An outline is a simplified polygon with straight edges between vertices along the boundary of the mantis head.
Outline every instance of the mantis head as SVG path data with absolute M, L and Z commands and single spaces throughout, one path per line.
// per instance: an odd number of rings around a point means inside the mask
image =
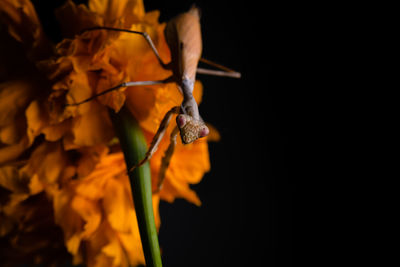
M 207 136 L 209 134 L 209 130 L 208 128 L 203 121 L 194 119 L 191 115 L 181 114 L 177 116 L 176 120 L 180 133 L 182 141 L 185 144 L 189 144 L 193 142 L 199 138 Z

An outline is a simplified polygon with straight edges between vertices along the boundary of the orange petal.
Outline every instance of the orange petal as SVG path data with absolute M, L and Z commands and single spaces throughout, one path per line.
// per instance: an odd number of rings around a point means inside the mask
M 73 194 L 73 188 L 65 187 L 62 191 L 58 191 L 54 194 L 53 199 L 53 205 L 55 221 L 63 230 L 65 238 L 68 251 L 73 255 L 77 255 L 81 240 L 81 233 L 83 229 L 83 225 L 84 223 L 80 216 L 71 208 L 71 198 Z
M 28 148 L 31 143 L 29 141 L 27 137 L 21 139 L 19 143 L 13 145 L 5 146 L 0 148 L 0 164 L 1 164 L 14 160 L 19 156 Z
M 100 224 L 102 215 L 97 201 L 90 200 L 78 195 L 76 195 L 71 202 L 71 206 L 77 214 L 79 214 L 81 218 L 85 221 L 84 229 L 80 236 L 84 239 L 89 238 L 98 228 Z
M 123 105 L 125 101 L 125 94 L 120 90 L 116 90 L 111 92 L 97 98 L 99 102 L 110 107 L 111 108 L 116 112 L 120 110 Z M 123 73 L 120 73 L 116 75 L 113 75 L 108 72 L 104 71 L 104 76 L 100 77 L 97 82 L 97 87 L 95 91 L 98 94 L 115 86 L 121 83 L 123 77 Z
M 71 124 L 71 120 L 65 120 L 59 124 L 46 126 L 43 128 L 41 132 L 45 135 L 45 139 L 49 141 L 56 141 L 63 137 L 69 130 L 70 132 Z
M 207 141 L 210 142 L 216 142 L 220 141 L 221 137 L 220 133 L 219 132 L 216 127 L 209 123 L 206 123 L 206 124 L 209 129 L 209 135 L 207 137 Z
M 7 125 L 3 127 L 0 127 L 0 143 L 11 145 L 19 142 L 24 136 L 26 131 L 26 127 L 24 118 L 21 116 L 21 117 L 16 119 L 14 123 Z
M 128 232 L 131 226 L 131 222 L 135 220 L 135 216 L 133 212 L 133 203 L 131 199 L 130 192 L 130 188 L 125 188 L 122 183 L 115 179 L 109 179 L 107 183 L 105 195 L 103 201 L 103 207 L 108 220 L 113 229 L 123 232 Z
M 205 172 L 207 172 L 210 170 L 210 166 L 208 149 L 208 145 L 205 139 L 200 139 L 191 145 L 178 147 L 176 153 L 175 158 L 171 160 L 171 169 L 174 175 L 174 179 L 178 179 L 192 184 L 200 182 Z
M 110 226 L 107 221 L 108 220 L 103 220 L 102 224 L 100 225 L 98 230 L 93 235 L 85 244 L 86 250 L 87 266 L 102 266 L 106 267 L 111 266 L 127 266 L 127 260 L 125 255 L 126 253 L 123 249 L 119 240 L 118 235 Z
M 103 198 L 106 190 L 106 187 L 105 187 L 108 177 L 103 178 L 100 176 L 101 177 L 81 179 L 83 180 L 77 185 L 77 187 L 76 192 L 89 199 L 97 200 Z
M 12 192 L 17 193 L 28 193 L 28 191 L 27 182 L 25 178 L 19 174 L 17 167 L 13 166 L 4 166 L 0 168 L 0 186 Z
M 153 118 L 148 119 L 151 112 L 152 107 L 154 107 L 156 100 L 155 91 L 154 93 L 155 88 L 148 88 L 140 86 L 135 88 L 127 89 L 126 93 L 127 95 L 127 105 L 130 111 L 135 117 L 139 122 L 140 120 L 147 131 L 155 132 L 157 127 L 158 127 Z
M 46 39 L 33 5 L 30 0 L 21 0 L 17 1 L 9 0 L 4 0 L 0 6 L 0 11 L 1 15 L 0 18 L 6 24 L 11 35 L 25 46 L 32 58 L 35 59 L 46 57 L 51 49 L 49 49 L 50 43 Z
M 118 233 L 118 236 L 124 248 L 127 252 L 127 257 L 128 255 L 130 265 L 133 266 L 137 266 L 141 264 L 144 264 L 145 262 L 142 245 L 138 228 L 137 229 L 137 224 L 136 222 L 136 227 L 137 231 L 128 234 L 126 233 Z
M 117 1 L 107 0 L 89 0 L 89 9 L 94 12 L 99 14 L 106 18 L 105 25 L 108 26 L 113 25 L 117 21 L 123 18 L 130 21 L 136 21 L 142 18 L 144 14 L 144 6 L 142 0 L 121 0 Z
M 81 238 L 80 234 L 76 233 L 74 233 L 74 234 L 67 238 L 66 241 L 66 245 L 67 249 L 72 255 L 76 255 L 78 253 L 78 249 L 79 249 L 82 238 Z
M 0 237 L 3 237 L 10 233 L 13 229 L 14 227 L 14 223 L 13 219 L 10 218 L 6 216 L 2 215 L 0 215 Z
M 188 187 L 190 186 L 186 183 L 183 183 L 176 180 L 165 180 L 162 190 L 160 192 L 160 198 L 171 203 L 176 199 L 174 198 L 184 198 L 188 201 L 200 207 L 201 203 L 201 202 L 199 198 L 195 192 Z
M 126 266 L 126 261 L 125 250 L 124 252 L 117 238 L 112 238 L 108 244 L 104 247 L 103 246 L 102 253 L 103 253 L 108 256 L 112 258 L 113 258 L 112 265 L 110 266 L 120 266 L 123 260 L 125 260 L 125 264 Z
M 92 171 L 89 176 L 80 179 L 76 189 L 77 193 L 87 198 L 96 200 L 97 199 L 104 198 L 106 193 L 109 180 L 112 180 L 121 175 L 121 173 L 126 174 L 126 167 L 125 167 L 122 153 L 114 153 L 106 156 L 102 155 L 100 161 Z
M 93 101 L 88 103 L 90 106 L 90 112 L 88 112 L 79 117 L 76 117 L 73 122 L 72 129 L 72 133 L 74 137 L 73 143 L 79 146 L 90 146 L 108 143 L 109 139 L 110 141 L 114 135 L 113 131 L 112 124 L 109 118 L 108 111 L 105 107 Z
M 118 236 L 124 248 L 127 252 L 129 259 L 131 265 L 135 266 L 144 263 L 144 258 L 141 240 L 140 239 L 140 235 L 138 226 L 136 218 L 131 222 L 131 229 L 128 233 L 118 232 Z M 159 198 L 158 194 L 152 196 L 153 208 L 155 219 L 157 230 L 160 225 L 160 218 L 158 209 L 159 205 Z
M 21 80 L 2 83 L 0 85 L 0 127 L 14 122 L 15 118 L 24 111 L 25 108 L 29 103 L 33 94 L 35 93 L 35 87 L 37 84 L 33 83 L 33 81 L 28 79 L 24 80 Z
M 208 147 L 206 139 L 200 139 L 189 145 L 184 145 L 179 141 L 175 150 L 175 152 L 171 159 L 170 165 L 166 173 L 165 181 L 160 193 L 160 197 L 165 200 L 171 202 L 176 198 L 183 198 L 197 205 L 202 204 L 194 191 L 190 189 L 189 184 L 194 184 L 200 182 L 204 174 L 210 170 Z M 151 166 L 152 176 L 155 181 L 158 177 L 158 172 L 164 152 L 169 142 L 168 140 L 163 140 L 157 152 L 153 156 L 151 160 Z
M 102 248 L 108 244 L 110 238 L 115 234 L 110 227 L 107 220 L 103 220 L 99 227 L 98 231 L 93 234 L 90 239 L 87 240 L 85 244 L 86 246 L 85 258 L 87 259 L 87 266 L 102 266 L 106 267 L 108 266 L 112 266 L 112 259 L 101 252 Z
M 46 142 L 39 146 L 32 154 L 27 165 L 22 170 L 31 176 L 36 174 L 39 178 L 42 183 L 47 184 L 52 184 L 58 181 L 59 178 L 62 177 L 67 161 L 66 157 L 63 151 L 60 143 L 48 143 Z
M 94 169 L 99 162 L 108 152 L 108 148 L 106 146 L 100 145 L 102 146 L 96 146 L 85 148 L 79 149 L 80 156 L 78 161 L 77 164 L 77 171 L 78 177 L 84 177 L 88 175 L 93 172 Z
M 28 136 L 31 142 L 41 133 L 42 128 L 44 128 L 48 123 L 48 119 L 47 115 L 43 110 L 38 100 L 36 100 L 32 102 L 31 103 L 26 110 L 26 117 L 28 126 L 27 131 Z
M 83 30 L 97 25 L 101 25 L 102 21 L 101 17 L 99 15 L 92 12 L 84 5 L 77 5 L 71 1 L 66 1 L 66 3 L 55 11 L 55 14 L 62 28 L 63 36 L 69 37 L 73 37 L 74 35 L 79 33 Z
M 64 81 L 62 85 L 69 89 L 68 93 L 67 98 L 68 103 L 74 103 L 82 101 L 92 96 L 93 90 L 90 84 L 90 76 L 85 73 L 72 71 L 67 77 L 68 77 L 65 85 Z M 83 104 L 79 106 L 81 112 L 87 112 L 88 108 L 88 104 Z
M 40 180 L 38 175 L 36 174 L 34 175 L 33 175 L 30 181 L 29 186 L 30 191 L 32 195 L 38 194 L 39 193 L 43 191 L 44 187 L 43 183 Z

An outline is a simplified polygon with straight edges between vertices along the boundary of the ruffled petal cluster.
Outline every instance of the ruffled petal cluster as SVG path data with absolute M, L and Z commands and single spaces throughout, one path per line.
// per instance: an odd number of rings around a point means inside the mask
M 55 46 L 47 39 L 32 3 L 28 0 L 4 0 L 0 6 L 0 32 L 5 49 L 1 49 L 0 58 L 12 59 L 16 67 L 0 66 L 0 242 L 8 248 L 2 258 L 15 261 L 14 255 L 27 255 L 26 259 L 38 263 L 50 263 L 71 256 L 75 264 L 84 262 L 88 266 L 121 266 L 136 265 L 144 262 L 134 207 L 124 159 L 109 116 L 109 112 L 118 112 L 125 104 L 139 122 L 147 140 L 150 144 L 165 113 L 174 106 L 180 105 L 182 97 L 175 84 L 140 86 L 117 90 L 77 106 L 70 106 L 126 81 L 143 81 L 164 79 L 172 73 L 162 68 L 148 44 L 141 35 L 100 30 L 84 31 L 95 26 L 105 26 L 147 32 L 155 44 L 162 59 L 167 63 L 171 58 L 163 33 L 165 25 L 158 22 L 159 13 L 155 11 L 146 13 L 141 0 L 90 0 L 88 6 L 74 4 L 71 0 L 55 11 L 65 38 Z M 164 185 L 159 193 L 153 196 L 154 211 L 158 228 L 160 224 L 158 205 L 160 199 L 171 202 L 178 198 L 183 198 L 197 205 L 202 203 L 189 184 L 198 183 L 210 168 L 207 143 L 207 139 L 201 139 L 192 144 L 184 146 L 179 140 L 166 175 Z M 166 136 L 150 162 L 153 184 L 155 189 L 162 157 L 170 141 Z M 201 102 L 202 86 L 196 81 L 194 94 L 197 101 Z M 174 129 L 172 123 L 167 131 L 167 135 Z

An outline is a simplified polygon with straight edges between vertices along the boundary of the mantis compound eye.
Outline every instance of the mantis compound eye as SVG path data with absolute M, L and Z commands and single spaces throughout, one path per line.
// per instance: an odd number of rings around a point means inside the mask
M 181 114 L 182 115 L 178 115 L 176 119 L 178 127 L 181 128 L 185 126 L 183 125 L 185 125 L 187 121 L 186 116 Z
M 181 114 L 177 116 L 177 124 L 180 131 L 181 139 L 184 144 L 188 144 L 193 142 L 199 138 L 207 136 L 209 134 L 209 130 L 207 126 L 205 125 L 203 121 L 197 120 L 196 120 L 192 117 L 189 115 L 183 114 Z
M 200 129 L 199 136 L 200 137 L 204 137 L 208 136 L 209 132 L 209 130 L 207 126 L 205 125 Z

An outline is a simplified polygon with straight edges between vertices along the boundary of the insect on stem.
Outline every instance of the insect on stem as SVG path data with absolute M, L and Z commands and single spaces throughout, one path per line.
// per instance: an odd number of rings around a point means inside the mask
M 168 111 L 161 123 L 145 157 L 138 165 L 130 168 L 129 172 L 141 165 L 151 158 L 152 154 L 156 151 L 160 142 L 164 135 L 173 114 L 178 114 L 177 119 L 177 126 L 183 143 L 188 144 L 193 142 L 199 138 L 207 136 L 209 132 L 208 128 L 201 118 L 198 108 L 198 105 L 193 96 L 193 92 L 196 73 L 219 76 L 237 78 L 241 77 L 240 73 L 207 59 L 201 58 L 202 46 L 200 26 L 200 17 L 198 8 L 193 5 L 190 10 L 175 17 L 168 22 L 164 31 L 165 38 L 171 53 L 171 62 L 166 64 L 161 58 L 159 53 L 151 38 L 147 33 L 133 30 L 115 28 L 104 26 L 97 26 L 83 30 L 81 34 L 89 31 L 102 30 L 128 33 L 141 35 L 146 40 L 161 66 L 173 72 L 171 76 L 163 80 L 149 81 L 135 81 L 125 82 L 104 91 L 80 102 L 69 104 L 66 106 L 76 106 L 90 101 L 98 97 L 119 89 L 125 87 L 130 87 L 144 85 L 153 85 L 174 82 L 184 96 L 180 107 L 175 107 Z M 199 62 L 204 63 L 219 69 L 219 70 L 206 69 L 197 67 Z M 172 134 L 176 135 L 175 130 Z
M 98 97 L 119 89 L 124 87 L 163 84 L 172 82 L 176 84 L 183 96 L 183 100 L 180 106 L 173 107 L 165 115 L 143 159 L 128 162 L 136 165 L 128 167 L 128 174 L 131 176 L 140 170 L 139 166 L 141 166 L 149 160 L 157 149 L 162 139 L 167 131 L 168 126 L 173 116 L 177 114 L 176 121 L 176 126 L 170 136 L 170 144 L 162 159 L 159 176 L 158 187 L 158 191 L 160 189 L 164 180 L 166 172 L 174 152 L 178 132 L 180 133 L 181 139 L 183 144 L 188 144 L 208 135 L 210 131 L 199 115 L 198 105 L 193 96 L 196 73 L 236 78 L 240 78 L 241 74 L 221 65 L 201 57 L 202 47 L 199 10 L 194 5 L 190 10 L 175 17 L 168 22 L 164 31 L 165 39 L 171 53 L 171 62 L 166 64 L 161 58 L 157 49 L 150 37 L 147 33 L 125 29 L 121 29 L 103 26 L 97 26 L 83 30 L 81 34 L 90 31 L 103 30 L 128 33 L 141 35 L 146 41 L 151 49 L 154 53 L 160 65 L 165 69 L 172 71 L 172 75 L 164 80 L 148 81 L 133 81 L 125 82 L 104 91 L 80 102 L 69 104 L 66 106 L 76 106 L 90 101 Z M 148 253 L 145 253 L 147 263 L 151 266 L 161 266 L 161 260 L 158 249 L 147 249 Z M 218 69 L 220 70 L 216 70 L 197 68 L 199 61 Z M 146 242 L 143 242 L 147 237 L 143 235 L 141 237 L 145 248 Z M 156 236 L 155 225 L 151 226 L 154 235 Z M 150 212 L 151 207 L 147 207 L 142 211 Z M 144 228 L 139 226 L 141 233 L 145 234 Z M 154 251 L 158 256 L 153 255 Z
M 180 114 L 177 118 L 177 126 L 179 130 L 182 141 L 185 144 L 191 143 L 199 138 L 207 136 L 210 131 L 203 121 L 199 113 L 198 106 L 193 96 L 193 92 L 196 73 L 210 75 L 237 78 L 241 77 L 240 73 L 207 59 L 201 58 L 202 44 L 200 26 L 200 17 L 198 8 L 193 5 L 190 10 L 175 17 L 168 22 L 164 32 L 165 38 L 171 53 L 171 62 L 166 64 L 161 58 L 159 53 L 151 38 L 147 33 L 138 31 L 101 26 L 94 27 L 83 30 L 81 34 L 89 31 L 102 30 L 128 33 L 141 35 L 146 40 L 161 66 L 166 69 L 172 70 L 173 74 L 169 77 L 163 80 L 149 81 L 135 81 L 125 82 L 104 91 L 80 102 L 69 104 L 66 106 L 76 106 L 90 101 L 98 97 L 119 89 L 125 87 L 130 87 L 144 85 L 153 85 L 174 82 L 182 93 L 184 97 L 180 107 L 173 107 L 164 117 L 144 159 L 136 166 L 130 168 L 130 172 L 135 168 L 141 165 L 151 158 L 152 154 L 157 150 L 158 146 L 166 131 L 168 125 L 173 114 Z M 204 63 L 219 69 L 219 70 L 206 69 L 197 67 L 199 62 Z M 169 164 L 164 164 L 167 168 Z M 176 135 L 175 130 L 172 134 Z

